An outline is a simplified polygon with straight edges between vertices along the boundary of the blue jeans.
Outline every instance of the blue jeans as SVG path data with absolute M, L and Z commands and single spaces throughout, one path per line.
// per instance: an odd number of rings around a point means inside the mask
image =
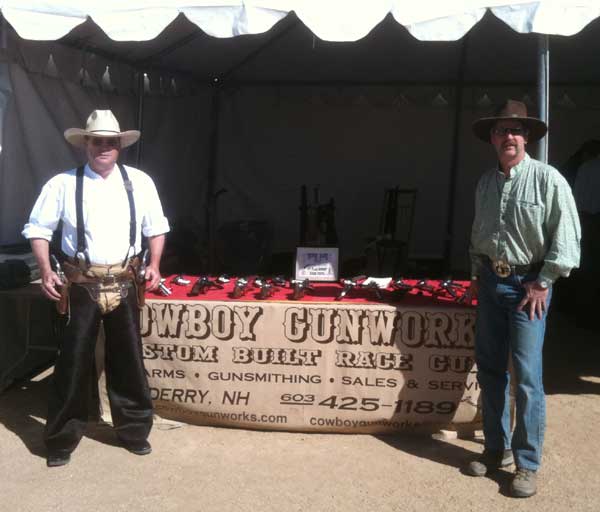
M 486 449 L 497 451 L 512 448 L 517 467 L 535 470 L 539 469 L 545 428 L 545 397 L 543 383 L 542 353 L 547 313 L 552 293 L 551 288 L 548 294 L 546 311 L 541 320 L 536 316 L 530 321 L 528 305 L 520 313 L 516 308 L 524 296 L 523 282 L 535 280 L 536 274 L 499 278 L 486 266 L 480 276 L 477 312 L 475 349 L 479 383 L 482 390 L 482 402 L 483 424 Z M 516 382 L 516 425 L 511 441 L 509 399 L 510 377 L 508 371 L 509 353 L 512 357 Z

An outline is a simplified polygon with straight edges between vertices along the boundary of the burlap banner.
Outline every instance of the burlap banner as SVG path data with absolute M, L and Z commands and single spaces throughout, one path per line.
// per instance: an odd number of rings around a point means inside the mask
M 473 354 L 475 313 L 472 308 L 430 301 L 401 306 L 382 304 L 306 304 L 289 302 L 230 302 L 148 300 L 142 314 L 142 332 L 145 363 L 157 414 L 164 418 L 196 424 L 221 425 L 274 430 L 372 433 L 458 426 L 475 426 L 479 419 L 477 406 L 479 391 L 473 367 Z

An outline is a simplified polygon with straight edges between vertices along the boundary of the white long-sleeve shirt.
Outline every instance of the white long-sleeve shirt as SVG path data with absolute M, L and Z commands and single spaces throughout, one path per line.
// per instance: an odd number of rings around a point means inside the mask
M 84 169 L 83 190 L 83 210 L 86 244 L 91 262 L 98 264 L 111 264 L 123 261 L 129 250 L 130 213 L 127 195 L 121 174 L 117 165 L 105 180 L 86 165 Z M 69 256 L 75 256 L 77 248 L 76 209 L 75 197 L 76 169 L 72 169 L 52 177 L 44 186 L 34 206 L 29 219 L 22 233 L 25 238 L 41 238 L 49 241 L 60 220 L 63 220 L 62 235 L 62 251 Z M 164 215 L 155 185 L 151 178 L 140 170 L 126 166 L 128 177 L 132 183 L 137 225 L 135 253 L 141 252 L 141 233 L 148 237 L 166 233 L 170 230 L 168 221 Z

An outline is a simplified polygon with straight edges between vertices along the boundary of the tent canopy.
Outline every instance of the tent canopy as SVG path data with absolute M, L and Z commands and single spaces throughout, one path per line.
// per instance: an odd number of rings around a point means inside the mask
M 203 224 L 214 190 L 228 189 L 218 203 L 218 224 L 244 219 L 263 219 L 273 226 L 274 250 L 292 249 L 297 241 L 297 201 L 300 184 L 321 184 L 322 198 L 335 197 L 343 254 L 360 253 L 366 238 L 375 234 L 384 187 L 419 188 L 412 253 L 419 256 L 441 257 L 447 236 L 449 201 L 454 189 L 457 206 L 450 220 L 453 243 L 452 268 L 466 269 L 473 186 L 482 170 L 493 163 L 493 151 L 470 136 L 470 123 L 507 97 L 521 98 L 535 109 L 539 33 L 551 34 L 551 162 L 561 163 L 586 139 L 600 136 L 596 87 L 600 82 L 600 67 L 591 65 L 600 51 L 600 6 L 594 1 L 543 0 L 530 2 L 482 1 L 408 3 L 398 0 L 360 2 L 260 1 L 148 2 L 0 1 L 4 21 L 4 124 L 0 170 L 0 243 L 15 242 L 42 183 L 53 174 L 80 161 L 81 157 L 61 138 L 64 128 L 80 125 L 93 108 L 113 108 L 125 128 L 142 127 L 141 167 L 154 177 L 171 220 L 191 217 Z M 139 78 L 146 78 L 145 95 L 139 97 Z M 553 130 L 552 125 L 569 126 L 569 130 Z
M 272 0 L 236 2 L 226 0 L 197 2 L 99 1 L 54 1 L 49 8 L 46 2 L 15 0 L 0 2 L 2 14 L 21 38 L 36 41 L 57 41 L 145 70 L 159 69 L 206 82 L 223 76 L 240 81 L 307 82 L 311 81 L 348 82 L 453 82 L 456 78 L 460 57 L 460 39 L 471 30 L 469 45 L 478 51 L 467 52 L 464 77 L 467 82 L 530 82 L 535 80 L 535 64 L 531 60 L 537 45 L 535 32 L 576 38 L 552 37 L 552 81 L 582 83 L 600 81 L 600 68 L 589 64 L 600 49 L 600 43 L 589 25 L 600 15 L 600 4 L 592 0 L 578 2 L 553 0 L 514 2 L 482 0 L 444 2 L 428 0 L 414 3 L 397 0 L 358 2 L 335 0 L 325 2 Z
M 24 39 L 53 40 L 61 38 L 90 18 L 113 41 L 144 41 L 156 38 L 181 14 L 208 35 L 219 38 L 266 32 L 293 11 L 306 27 L 321 40 L 328 41 L 355 41 L 364 37 L 389 14 L 417 39 L 427 41 L 450 41 L 460 39 L 483 17 L 487 9 L 518 33 L 540 33 L 571 36 L 579 32 L 592 20 L 600 16 L 600 7 L 595 0 L 540 0 L 536 1 L 476 0 L 451 1 L 425 0 L 418 2 L 407 2 L 403 0 L 375 0 L 363 1 L 329 0 L 322 2 L 307 0 L 214 0 L 190 2 L 177 0 L 165 1 L 131 0 L 125 3 L 120 0 L 96 0 L 83 3 L 76 0 L 59 0 L 51 2 L 24 0 L 3 0 L 0 5 L 4 16 Z

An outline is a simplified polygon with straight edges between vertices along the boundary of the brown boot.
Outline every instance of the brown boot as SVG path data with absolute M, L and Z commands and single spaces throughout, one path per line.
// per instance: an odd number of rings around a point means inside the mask
M 537 474 L 535 470 L 533 470 L 522 468 L 517 468 L 512 482 L 510 491 L 512 496 L 522 498 L 530 497 L 536 494 L 537 490 Z
M 469 463 L 465 469 L 465 471 L 469 476 L 481 477 L 485 476 L 489 473 L 497 470 L 501 468 L 510 466 L 514 463 L 513 455 L 511 450 L 495 451 L 485 449 L 479 458 Z

